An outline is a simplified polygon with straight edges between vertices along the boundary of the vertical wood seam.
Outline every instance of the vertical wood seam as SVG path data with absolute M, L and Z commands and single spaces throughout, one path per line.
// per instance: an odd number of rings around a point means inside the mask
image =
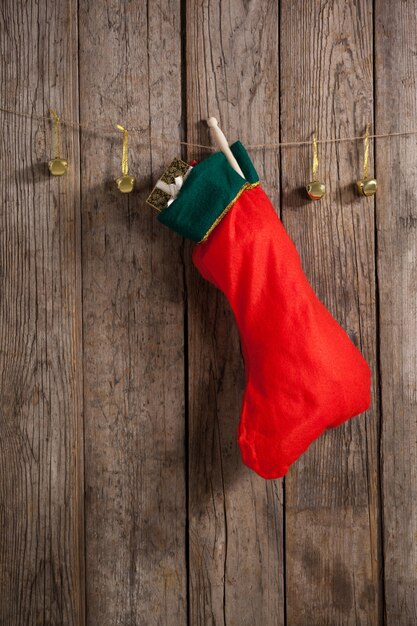
M 190 580 L 190 532 L 189 515 L 190 511 L 189 502 L 189 370 L 189 351 L 188 294 L 187 275 L 185 259 L 188 249 L 186 240 L 183 239 L 180 253 L 182 264 L 183 302 L 183 343 L 184 357 L 183 361 L 184 373 L 184 458 L 185 506 L 185 539 L 184 543 L 185 549 L 186 593 L 187 609 L 186 607 L 187 626 L 191 625 Z M 186 0 L 180 0 L 180 32 L 181 88 L 181 135 L 182 141 L 188 141 L 187 124 L 188 120 L 187 99 L 187 24 L 187 7 Z M 188 148 L 185 144 L 181 144 L 181 157 L 186 161 Z
M 84 383 L 85 373 L 84 344 L 84 305 L 83 297 L 84 291 L 83 268 L 83 221 L 82 198 L 82 190 L 81 151 L 82 153 L 81 142 L 82 136 L 81 127 L 79 125 L 78 130 L 79 170 L 78 174 L 79 178 L 79 230 L 80 234 L 79 243 L 80 293 L 80 318 L 81 322 L 80 329 L 81 369 L 81 387 L 80 391 L 81 401 L 81 431 L 82 445 L 81 450 L 83 457 L 83 470 L 82 475 L 79 480 L 80 485 L 83 490 L 81 501 L 83 506 L 83 528 L 79 530 L 83 540 L 83 579 L 80 583 L 81 594 L 80 601 L 80 617 L 82 621 L 82 626 L 87 625 L 87 596 L 86 592 L 87 580 L 86 537 L 85 496 L 86 492 L 85 469 L 85 387 Z M 81 73 L 80 62 L 80 11 L 79 0 L 75 0 L 77 23 L 77 71 L 78 93 L 78 121 L 81 126 L 81 91 L 80 77 Z
M 385 574 L 384 551 L 384 512 L 383 503 L 382 470 L 383 465 L 382 456 L 382 426 L 383 414 L 381 384 L 381 353 L 380 344 L 381 340 L 380 323 L 380 296 L 378 266 L 379 255 L 378 240 L 378 214 L 377 210 L 378 196 L 374 196 L 374 277 L 375 299 L 375 343 L 376 383 L 378 407 L 377 465 L 378 479 L 378 503 L 379 507 L 378 514 L 378 546 L 377 555 L 379 562 L 378 573 L 379 587 L 378 610 L 380 626 L 384 626 L 386 622 Z M 374 133 L 376 133 L 377 117 L 376 96 L 377 92 L 376 85 L 376 38 L 377 34 L 376 25 L 376 0 L 372 1 L 373 12 L 372 18 L 373 34 L 372 44 L 373 70 L 373 107 Z M 374 139 L 374 166 L 375 176 L 378 180 L 377 163 L 377 141 Z
M 287 566 L 286 557 L 286 504 L 286 477 L 282 477 L 282 565 L 283 587 L 283 614 L 284 626 L 288 626 L 287 603 L 287 583 L 286 570 Z M 278 142 L 282 144 L 282 117 L 281 94 L 281 79 L 282 75 L 281 68 L 281 35 L 282 13 L 282 5 L 280 1 L 278 4 L 278 13 L 277 26 L 278 30 L 277 37 L 277 46 L 278 60 L 277 64 L 278 70 L 278 80 L 277 82 L 278 88 L 279 118 L 278 131 Z M 282 148 L 280 147 L 278 151 L 278 158 L 279 176 L 278 180 L 279 190 L 279 216 L 282 221 L 283 217 L 283 188 L 282 165 Z

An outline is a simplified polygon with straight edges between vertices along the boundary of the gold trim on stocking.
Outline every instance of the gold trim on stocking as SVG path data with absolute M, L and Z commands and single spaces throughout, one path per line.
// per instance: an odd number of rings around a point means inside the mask
M 231 208 L 245 190 L 249 190 L 259 186 L 260 182 L 256 181 L 257 182 L 251 183 L 246 182 L 240 189 L 234 198 L 229 203 L 222 212 L 216 219 L 207 231 L 204 236 L 201 240 L 196 243 L 198 244 L 204 242 L 226 214 Z

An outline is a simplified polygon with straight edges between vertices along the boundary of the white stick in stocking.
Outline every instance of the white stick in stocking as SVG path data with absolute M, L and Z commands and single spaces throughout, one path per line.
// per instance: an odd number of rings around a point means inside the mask
M 219 128 L 217 119 L 214 117 L 210 117 L 207 121 L 212 136 L 220 151 L 222 151 L 232 168 L 244 179 L 245 179 L 244 175 L 239 165 L 230 148 L 226 138 L 224 134 L 220 128 Z

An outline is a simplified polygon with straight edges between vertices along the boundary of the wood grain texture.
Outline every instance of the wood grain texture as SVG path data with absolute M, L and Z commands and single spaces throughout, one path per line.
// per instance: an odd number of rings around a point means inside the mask
M 250 626 L 284 624 L 282 501 L 282 481 L 265 481 L 242 465 L 237 442 L 237 429 L 244 385 L 244 372 L 238 334 L 230 307 L 223 296 L 201 278 L 190 260 L 191 246 L 187 246 L 185 258 L 187 265 L 189 372 L 189 519 L 190 541 L 190 622 L 193 626 L 224 625 Z M 189 142 L 210 143 L 205 121 L 209 115 L 217 116 L 230 142 L 238 138 L 245 142 L 264 142 L 278 139 L 278 94 L 277 57 L 278 7 L 275 2 L 205 1 L 187 2 L 186 20 L 187 104 L 187 138 Z M 277 157 L 273 154 L 255 153 L 253 157 L 260 176 L 265 179 L 273 201 L 279 198 Z M 209 155 L 189 151 L 189 157 L 204 158 Z
M 79 150 L 77 133 L 70 132 L 63 134 L 62 153 L 69 157 L 70 167 L 65 177 L 59 179 L 49 176 L 47 161 L 51 157 L 50 124 L 2 113 L 0 235 L 0 621 L 3 626 L 53 624 L 81 626 L 84 622 L 84 593 L 82 400 L 80 234 Z M 48 116 L 48 106 L 55 107 L 62 116 L 77 119 L 78 103 L 76 4 L 59 0 L 50 6 L 34 0 L 26 4 L 6 1 L 0 7 L 1 106 L 28 113 Z
M 80 3 L 80 66 L 81 120 L 83 124 L 122 125 L 144 129 L 130 138 L 130 172 L 138 177 L 138 189 L 131 195 L 123 195 L 114 187 L 114 179 L 121 174 L 122 135 L 119 131 L 94 135 L 82 133 L 83 264 L 86 496 L 87 618 L 89 624 L 175 625 L 187 623 L 185 539 L 184 335 L 182 244 L 158 223 L 145 201 L 152 185 L 178 150 L 159 143 L 162 133 L 172 140 L 179 140 L 181 112 L 180 6 L 176 0 L 161 1 L 156 8 L 145 2 L 120 2 Z
M 287 620 L 293 626 L 377 624 L 381 618 L 379 572 L 378 503 L 378 431 L 379 417 L 376 354 L 374 203 L 372 199 L 358 198 L 353 181 L 361 177 L 362 143 L 319 144 L 320 178 L 325 179 L 328 191 L 320 203 L 308 200 L 304 187 L 311 177 L 311 151 L 307 148 L 285 149 L 282 154 L 282 219 L 301 256 L 304 269 L 316 292 L 367 359 L 373 372 L 372 405 L 369 411 L 333 430 L 326 431 L 291 468 L 285 480 Z M 372 7 L 370 3 L 353 1 L 315 2 L 283 2 L 281 6 L 281 128 L 283 141 L 309 140 L 316 127 L 320 138 L 344 137 L 361 134 L 373 115 Z
M 377 140 L 370 153 L 380 187 L 375 199 L 358 198 L 353 182 L 361 175 L 362 141 L 320 145 L 320 175 L 329 187 L 326 197 L 319 203 L 308 201 L 304 187 L 312 172 L 309 147 L 249 150 L 263 185 L 299 251 L 307 275 L 316 292 L 372 365 L 372 408 L 366 413 L 326 433 L 292 466 L 285 480 L 265 481 L 242 465 L 236 437 L 244 383 L 244 368 L 235 321 L 226 299 L 200 276 L 191 261 L 192 245 L 161 225 L 144 201 L 158 177 L 182 148 L 176 142 L 185 135 L 189 142 L 211 143 L 204 119 L 215 114 L 231 142 L 239 138 L 245 145 L 310 139 L 316 127 L 320 138 L 358 136 L 372 119 L 377 134 L 415 129 L 417 116 L 416 51 L 417 0 L 318 0 L 314 2 L 258 0 L 75 1 L 3 0 L 0 6 L 0 106 L 46 116 L 51 105 L 65 118 L 110 128 L 108 132 L 62 128 L 62 153 L 71 164 L 62 179 L 50 177 L 46 163 L 51 154 L 51 124 L 1 112 L 0 297 L 0 626 L 186 626 L 414 626 L 417 622 L 417 368 L 416 197 L 417 154 L 415 136 Z M 130 136 L 130 170 L 137 178 L 137 189 L 129 196 L 118 193 L 113 181 L 120 173 L 122 137 L 114 123 L 140 129 Z M 182 157 L 204 159 L 211 153 L 184 147 Z
M 378 275 L 380 310 L 380 350 L 383 421 L 381 434 L 384 554 L 386 623 L 401 626 L 411 626 L 417 623 L 417 349 L 417 285 L 416 278 L 417 258 L 416 235 L 417 217 L 415 183 L 417 175 L 417 157 L 415 136 L 379 140 L 376 153 L 377 174 L 381 184 L 381 191 L 377 199 Z M 395 10 L 384 2 L 377 0 L 375 5 L 376 65 L 376 132 L 398 132 L 406 129 L 415 130 L 417 115 L 416 87 L 417 73 L 416 38 L 417 1 L 399 3 Z

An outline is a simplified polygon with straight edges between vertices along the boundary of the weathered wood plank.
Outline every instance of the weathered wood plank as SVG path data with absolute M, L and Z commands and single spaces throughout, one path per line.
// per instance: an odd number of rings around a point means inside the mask
M 415 183 L 417 172 L 417 154 L 414 136 L 378 140 L 376 154 L 380 191 L 377 198 L 378 276 L 380 309 L 380 350 L 382 405 L 383 414 L 381 440 L 382 465 L 383 524 L 386 624 L 409 626 L 417 624 L 417 346 L 417 291 L 416 274 L 417 264 L 416 231 L 417 221 Z M 415 130 L 417 115 L 416 87 L 417 73 L 416 38 L 417 1 L 396 3 L 396 7 L 378 0 L 375 5 L 376 91 L 376 131 L 382 133 Z
M 2 169 L 0 216 L 0 605 L 0 624 L 9 626 L 49 624 L 84 625 L 84 596 L 82 394 L 79 164 L 78 133 L 66 128 L 62 134 L 62 153 L 69 158 L 70 166 L 67 174 L 60 179 L 50 177 L 47 166 L 51 151 L 50 124 L 2 113 L 1 161 Z M 0 7 L 1 106 L 46 117 L 51 105 L 65 118 L 78 119 L 77 26 L 76 4 L 59 0 L 51 4 L 34 0 L 22 4 L 5 0 Z
M 119 624 L 186 624 L 185 496 L 183 272 L 181 256 L 182 244 L 158 223 L 145 201 L 152 184 L 178 150 L 159 141 L 163 132 L 171 140 L 179 140 L 181 113 L 180 8 L 178 0 L 167 0 L 154 6 L 143 1 L 132 3 L 122 2 L 80 3 L 80 64 L 81 122 L 88 125 L 121 123 L 144 131 L 130 137 L 130 172 L 138 177 L 138 190 L 130 196 L 115 191 L 113 181 L 121 172 L 121 132 L 82 134 L 83 269 L 86 477 L 87 623 L 103 626 Z
M 190 539 L 190 621 L 193 626 L 202 625 L 276 626 L 284 623 L 282 523 L 282 481 L 265 481 L 242 464 L 236 438 L 236 434 L 244 384 L 244 372 L 238 334 L 230 307 L 223 296 L 201 278 L 190 260 L 191 246 L 186 245 L 189 336 L 189 515 Z M 210 115 L 217 115 L 230 141 L 240 138 L 245 143 L 278 140 L 277 34 L 278 30 L 278 5 L 274 2 L 245 2 L 230 0 L 221 3 L 200 0 L 187 3 L 186 20 L 187 98 L 188 138 L 190 142 L 206 143 L 210 141 L 204 120 Z M 268 192 L 278 207 L 278 169 L 277 154 L 252 153 L 255 164 Z M 209 155 L 190 151 L 189 157 L 204 158 Z
M 304 269 L 318 295 L 366 357 L 373 371 L 373 397 L 370 411 L 325 434 L 315 442 L 290 470 L 285 481 L 287 620 L 293 626 L 377 624 L 380 617 L 378 538 L 378 375 L 376 364 L 374 258 L 374 201 L 357 197 L 354 182 L 360 176 L 363 153 L 362 142 L 320 145 L 320 175 L 328 185 L 328 194 L 319 202 L 309 202 L 304 188 L 311 175 L 311 151 L 308 147 L 282 149 L 282 218 L 286 228 L 300 252 Z M 372 6 L 366 1 L 311 2 L 285 2 L 281 3 L 281 136 L 283 141 L 309 139 L 317 126 L 320 138 L 343 137 L 361 134 L 367 122 L 372 121 L 373 95 Z

